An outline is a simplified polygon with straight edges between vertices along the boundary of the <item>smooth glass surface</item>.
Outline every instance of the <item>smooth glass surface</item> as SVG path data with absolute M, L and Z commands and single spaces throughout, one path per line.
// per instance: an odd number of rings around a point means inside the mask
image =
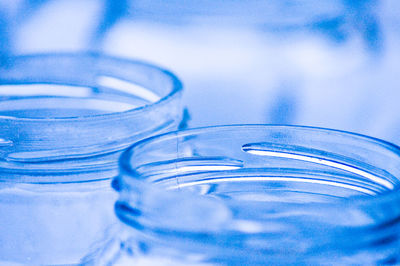
M 167 71 L 146 63 L 115 58 L 97 54 L 46 54 L 12 57 L 8 57 L 5 64 L 0 66 L 0 252 L 0 264 L 53 265 L 75 264 L 93 248 L 101 246 L 114 229 L 115 219 L 111 209 L 116 197 L 110 186 L 110 181 L 117 173 L 117 158 L 124 149 L 139 139 L 177 128 L 181 120 L 182 111 L 180 105 L 182 87 L 178 79 Z
M 114 187 L 119 193 L 119 198 L 115 206 L 116 214 L 125 225 L 125 231 L 98 254 L 92 255 L 93 264 L 120 265 L 396 265 L 400 263 L 399 251 L 400 217 L 400 149 L 392 144 L 364 136 L 338 131 L 317 128 L 285 126 L 245 125 L 241 126 L 209 127 L 170 133 L 138 142 L 123 154 L 120 160 L 120 174 L 113 182 Z

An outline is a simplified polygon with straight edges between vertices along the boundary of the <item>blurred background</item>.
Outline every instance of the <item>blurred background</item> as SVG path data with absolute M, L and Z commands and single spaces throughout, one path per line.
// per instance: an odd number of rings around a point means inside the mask
M 167 0 L 0 0 L 0 64 L 10 55 L 43 52 L 78 51 L 98 51 L 129 58 L 136 58 L 158 64 L 175 72 L 182 80 L 185 86 L 184 105 L 188 107 L 190 116 L 188 122 L 189 127 L 219 124 L 242 123 L 277 123 L 319 126 L 353 131 L 381 138 L 400 144 L 400 0 L 291 0 L 250 0 L 246 1 L 232 0 Z

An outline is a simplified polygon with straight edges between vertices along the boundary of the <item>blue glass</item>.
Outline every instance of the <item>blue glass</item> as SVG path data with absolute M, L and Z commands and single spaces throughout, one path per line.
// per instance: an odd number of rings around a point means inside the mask
M 240 125 L 202 128 L 170 133 L 140 141 L 127 150 L 120 158 L 120 174 L 112 183 L 120 195 L 115 207 L 116 213 L 125 228 L 106 249 L 85 259 L 95 265 L 308 265 L 398 265 L 400 261 L 400 178 L 400 149 L 389 143 L 357 134 L 318 128 L 287 126 Z
M 95 246 L 101 246 L 114 229 L 115 219 L 111 208 L 116 197 L 110 186 L 110 181 L 118 172 L 117 158 L 124 149 L 139 139 L 177 128 L 183 115 L 180 103 L 182 88 L 180 81 L 168 71 L 146 63 L 94 54 L 49 54 L 9 57 L 0 69 L 0 265 L 17 263 L 35 265 L 62 265 L 76 263 Z

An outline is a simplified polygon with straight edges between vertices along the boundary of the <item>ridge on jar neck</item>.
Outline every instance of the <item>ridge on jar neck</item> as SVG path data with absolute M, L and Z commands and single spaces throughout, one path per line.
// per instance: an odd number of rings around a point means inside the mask
M 8 58 L 8 64 L 2 65 L 0 71 L 0 123 L 2 127 L 0 133 L 0 168 L 2 179 L 14 182 L 71 182 L 110 178 L 117 173 L 117 158 L 122 151 L 137 140 L 172 129 L 176 129 L 181 119 L 180 101 L 182 89 L 181 83 L 172 73 L 149 64 L 138 61 L 123 59 L 92 53 L 71 54 L 69 53 L 17 56 Z
M 116 204 L 116 215 L 133 230 L 140 233 L 136 240 L 167 255 L 177 250 L 183 252 L 174 255 L 196 254 L 207 261 L 225 264 L 254 262 L 319 262 L 323 259 L 336 258 L 338 262 L 349 263 L 365 253 L 364 259 L 382 263 L 394 256 L 399 246 L 396 236 L 400 231 L 400 201 L 399 188 L 400 154 L 398 148 L 390 144 L 370 138 L 338 131 L 303 127 L 277 126 L 234 126 L 230 127 L 214 127 L 170 133 L 139 142 L 124 153 L 120 160 L 120 176 L 114 180 L 114 186 L 120 193 L 120 198 Z

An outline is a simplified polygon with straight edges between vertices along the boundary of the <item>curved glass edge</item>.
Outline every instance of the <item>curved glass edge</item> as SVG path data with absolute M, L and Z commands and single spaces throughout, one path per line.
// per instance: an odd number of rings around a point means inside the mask
M 91 120 L 119 116 L 140 114 L 140 112 L 145 112 L 148 110 L 153 109 L 172 98 L 176 95 L 182 93 L 183 89 L 183 85 L 179 78 L 172 72 L 151 63 L 139 60 L 118 57 L 110 55 L 94 52 L 71 53 L 65 52 L 63 53 L 45 53 L 25 54 L 13 56 L 7 56 L 2 65 L 6 69 L 11 66 L 13 61 L 18 60 L 38 59 L 54 57 L 64 57 L 77 58 L 77 60 L 87 60 L 87 58 L 103 60 L 101 59 L 113 60 L 116 62 L 120 62 L 130 64 L 147 67 L 157 71 L 161 74 L 166 76 L 171 80 L 172 88 L 170 92 L 162 97 L 157 101 L 153 103 L 122 112 L 117 112 L 98 115 L 91 115 L 74 118 L 48 118 L 44 119 L 5 117 L 0 116 L 0 120 L 34 121 L 38 122 L 59 121 L 64 121 L 68 122 L 70 121 Z M 3 83 L 0 77 L 0 85 Z
M 318 127 L 298 125 L 265 124 L 236 124 L 232 125 L 224 125 L 210 126 L 173 131 L 174 132 L 168 132 L 140 140 L 132 145 L 121 154 L 119 161 L 119 165 L 121 170 L 128 174 L 130 173 L 134 173 L 134 170 L 129 162 L 131 157 L 134 155 L 135 150 L 139 147 L 155 141 L 162 141 L 175 138 L 189 136 L 199 134 L 205 134 L 222 130 L 249 129 L 253 128 L 260 129 L 276 128 L 289 129 L 299 129 L 311 131 L 331 132 L 344 135 L 345 136 L 357 138 L 377 145 L 389 150 L 394 153 L 400 158 L 400 147 L 390 142 L 362 134 L 341 130 Z

